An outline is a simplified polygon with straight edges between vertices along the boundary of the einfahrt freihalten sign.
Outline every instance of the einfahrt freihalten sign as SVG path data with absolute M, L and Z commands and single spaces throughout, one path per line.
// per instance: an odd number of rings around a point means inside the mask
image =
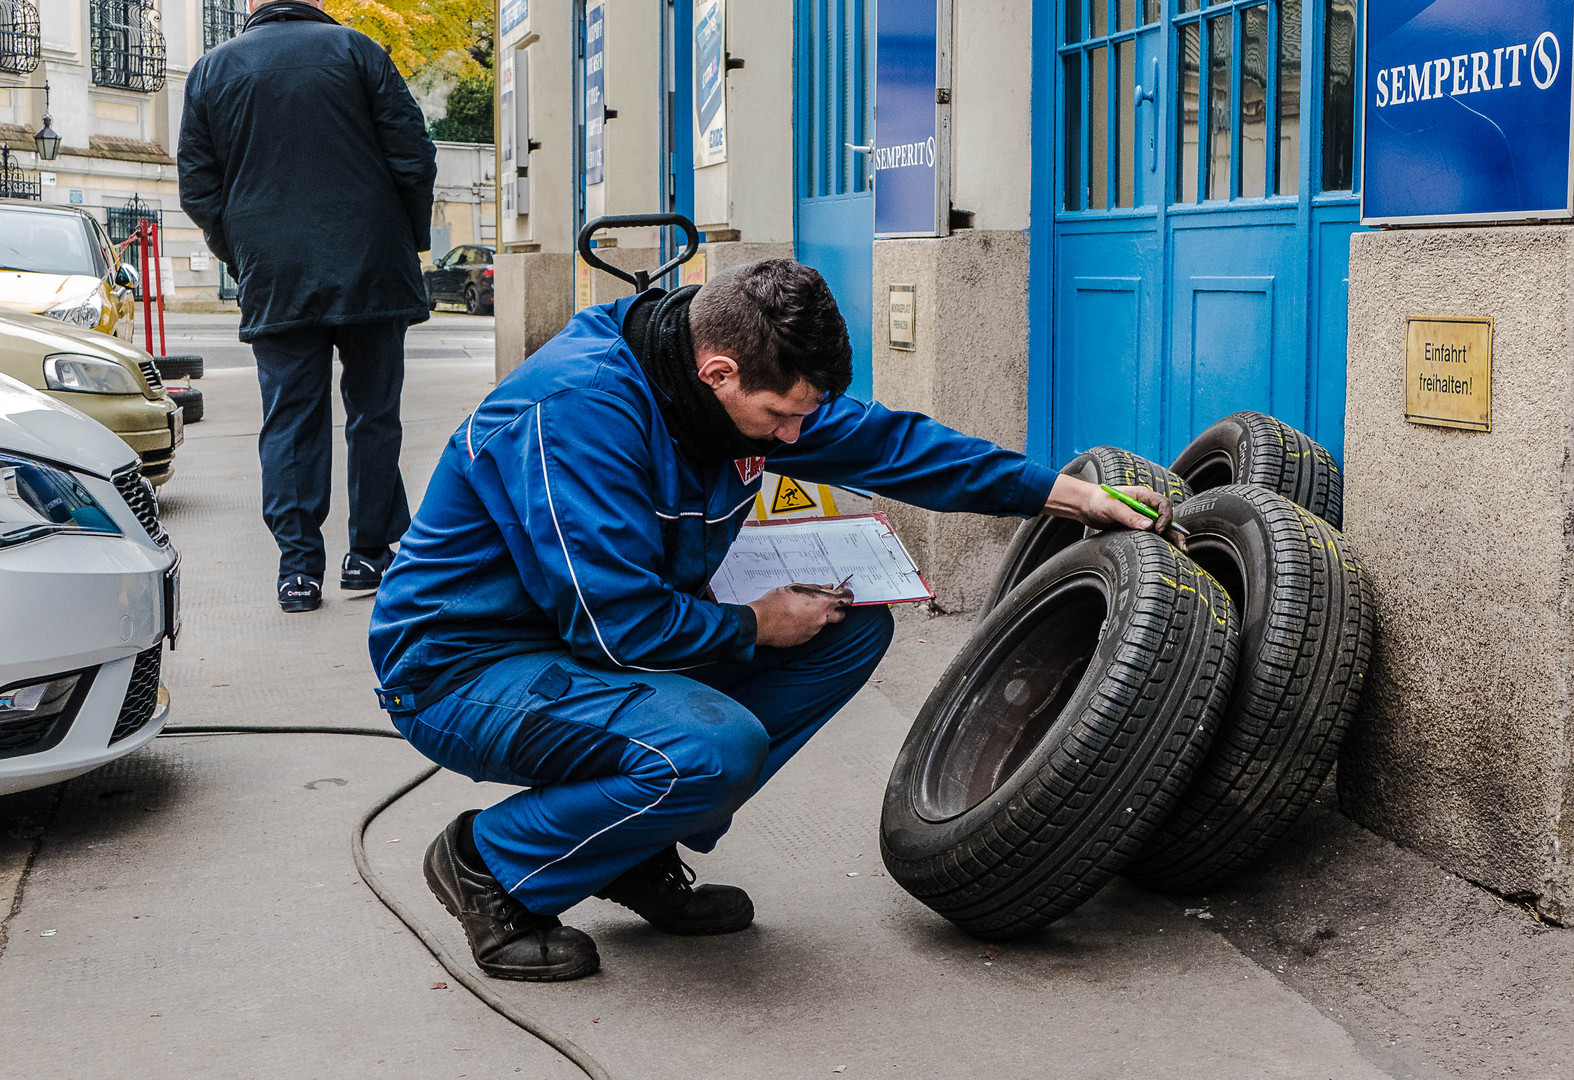
M 1439 317 L 1407 316 L 1405 342 L 1405 384 L 1404 399 L 1406 419 L 1414 423 L 1479 431 L 1491 431 L 1491 360 L 1493 320 L 1488 317 Z
M 1506 4 L 1479 0 L 1367 0 L 1363 125 L 1362 220 L 1367 224 L 1527 220 L 1571 217 L 1570 154 L 1574 0 L 1515 0 Z

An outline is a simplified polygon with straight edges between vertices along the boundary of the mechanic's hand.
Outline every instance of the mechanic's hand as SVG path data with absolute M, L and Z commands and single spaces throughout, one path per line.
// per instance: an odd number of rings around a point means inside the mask
M 1099 485 L 1062 475 L 1057 480 L 1044 509 L 1045 514 L 1070 518 L 1096 530 L 1119 528 L 1158 533 L 1182 551 L 1186 550 L 1184 536 L 1170 529 L 1173 516 L 1173 505 L 1166 497 L 1144 486 L 1118 486 L 1117 490 L 1154 509 L 1159 514 L 1155 520 L 1149 518 L 1102 491 Z
M 854 594 L 848 588 L 836 589 L 832 586 L 794 585 L 774 589 L 748 605 L 755 612 L 757 623 L 757 644 L 762 646 L 785 647 L 801 644 L 810 640 L 826 625 L 843 621 Z

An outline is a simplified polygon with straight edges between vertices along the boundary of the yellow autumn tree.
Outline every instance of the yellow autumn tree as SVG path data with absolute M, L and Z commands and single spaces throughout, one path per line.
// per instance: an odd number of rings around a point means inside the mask
M 476 76 L 491 68 L 494 10 L 492 0 L 326 0 L 327 12 L 340 22 L 364 33 L 382 45 L 406 78 L 432 68 L 452 76 Z

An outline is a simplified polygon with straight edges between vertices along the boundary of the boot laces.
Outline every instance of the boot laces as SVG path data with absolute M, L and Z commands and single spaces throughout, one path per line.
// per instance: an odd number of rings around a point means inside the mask
M 660 884 L 686 894 L 692 892 L 694 883 L 697 879 L 696 872 L 682 860 L 675 847 L 664 851 L 656 868 Z

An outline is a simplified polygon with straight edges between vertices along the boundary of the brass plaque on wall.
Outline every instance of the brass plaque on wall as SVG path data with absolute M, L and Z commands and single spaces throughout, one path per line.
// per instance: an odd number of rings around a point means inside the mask
M 916 350 L 915 309 L 915 286 L 910 284 L 891 284 L 889 288 L 888 311 L 889 344 L 891 348 L 909 351 Z
M 1410 422 L 1478 431 L 1491 431 L 1491 365 L 1493 320 L 1489 317 L 1439 317 L 1407 316 L 1405 346 L 1405 416 Z

